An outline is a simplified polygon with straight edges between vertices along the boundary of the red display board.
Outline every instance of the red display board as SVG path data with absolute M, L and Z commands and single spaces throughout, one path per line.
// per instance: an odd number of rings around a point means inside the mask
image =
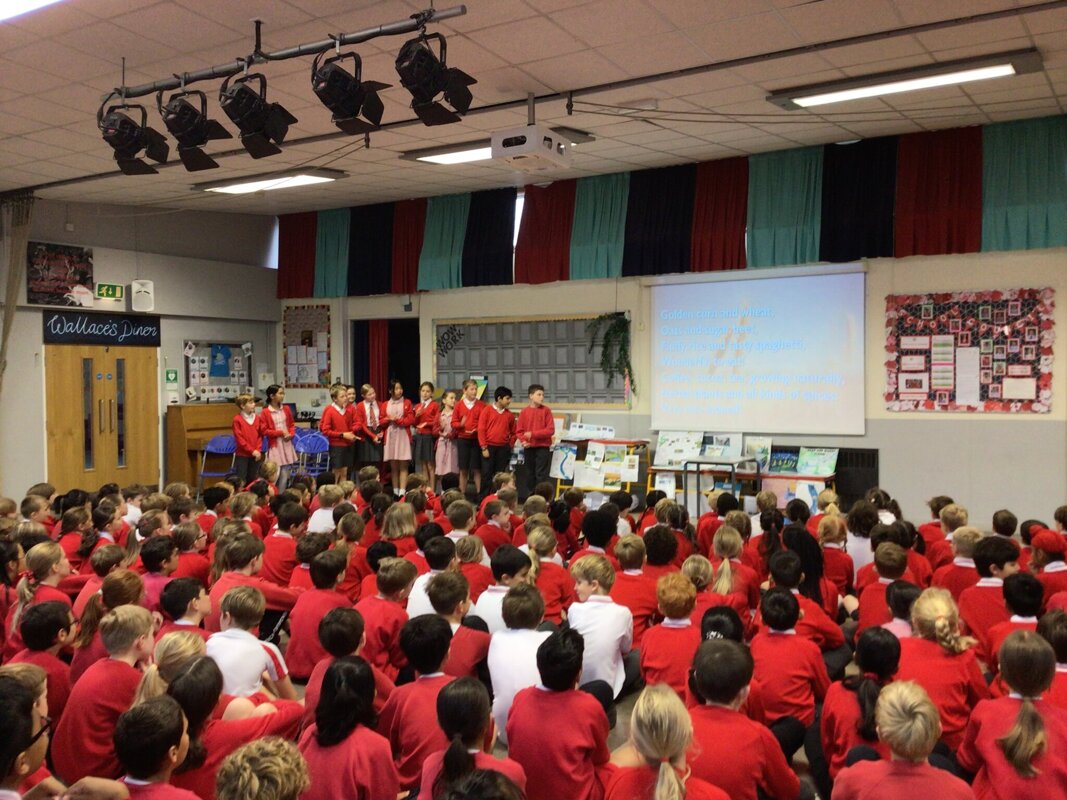
M 1007 413 L 1048 413 L 1051 408 L 1051 386 L 1054 337 L 1054 292 L 1052 288 L 886 296 L 886 404 L 890 411 L 953 411 Z

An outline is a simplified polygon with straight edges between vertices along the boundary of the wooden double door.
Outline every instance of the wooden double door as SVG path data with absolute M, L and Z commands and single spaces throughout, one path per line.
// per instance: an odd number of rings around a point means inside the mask
M 93 491 L 105 483 L 116 482 L 122 487 L 136 482 L 151 485 L 159 483 L 159 421 L 157 348 L 59 344 L 45 346 L 46 416 L 48 480 L 61 492 L 75 487 Z

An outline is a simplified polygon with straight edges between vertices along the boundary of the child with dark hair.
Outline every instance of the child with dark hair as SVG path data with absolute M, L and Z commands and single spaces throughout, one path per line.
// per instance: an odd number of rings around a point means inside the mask
M 197 800 L 193 792 L 170 785 L 171 774 L 185 761 L 189 747 L 188 724 L 180 705 L 171 697 L 163 695 L 148 700 L 128 710 L 119 717 L 113 736 L 116 753 L 125 773 L 124 783 L 132 800 Z
M 1017 630 L 1027 630 L 1036 631 L 1042 604 L 1043 588 L 1039 580 L 1029 573 L 1020 572 L 1003 579 L 1003 597 L 1006 608 L 1010 615 L 1008 620 L 992 626 L 987 633 L 989 650 L 983 654 L 983 660 L 995 675 L 998 671 L 998 654 L 1001 645 L 1008 635 Z
M 1063 709 L 1067 709 L 1067 612 L 1060 610 L 1052 610 L 1042 615 L 1037 626 L 1037 633 L 1053 647 L 1057 668 L 1053 681 L 1046 695 L 1049 702 Z
M 749 649 L 737 641 L 716 639 L 702 642 L 693 661 L 693 683 L 701 703 L 690 709 L 694 732 L 694 755 L 689 763 L 693 776 L 710 782 L 726 791 L 735 800 L 757 800 L 757 796 L 781 800 L 796 800 L 800 785 L 796 774 L 789 768 L 778 744 L 769 728 L 746 717 L 740 710 L 749 695 L 754 666 Z M 729 747 L 723 747 L 722 742 L 730 742 Z
M 713 507 L 710 511 L 700 516 L 698 520 L 696 538 L 698 551 L 703 555 L 707 556 L 712 553 L 712 544 L 713 538 L 719 527 L 725 523 L 726 516 L 729 512 L 740 509 L 740 504 L 736 496 L 731 492 L 722 491 L 714 493 L 709 492 L 707 496 Z
M 298 747 L 307 762 L 312 785 L 301 795 L 302 800 L 333 800 L 337 798 L 364 798 L 368 800 L 394 800 L 400 791 L 400 783 L 388 741 L 375 730 L 377 715 L 374 709 L 375 680 L 370 665 L 358 656 L 346 656 L 334 660 L 325 672 L 321 695 L 315 708 L 315 722 L 302 733 Z
M 912 606 L 923 590 L 916 585 L 902 580 L 898 580 L 890 583 L 886 588 L 886 601 L 892 615 L 891 621 L 880 626 L 895 634 L 900 640 L 912 636 L 911 613 Z
M 392 541 L 378 540 L 366 548 L 366 558 L 369 572 L 362 580 L 358 595 L 359 599 L 364 599 L 373 596 L 377 591 L 377 574 L 381 563 L 384 559 L 400 557 L 396 546 Z
M 434 610 L 427 593 L 427 586 L 432 578 L 446 571 L 458 571 L 455 542 L 446 536 L 432 538 L 426 545 L 426 560 L 430 570 L 416 578 L 408 597 L 407 610 L 409 617 L 416 617 L 423 614 L 433 614 Z
M 179 551 L 177 569 L 172 573 L 171 578 L 194 577 L 206 585 L 210 575 L 210 563 L 205 554 L 208 543 L 208 534 L 202 530 L 195 522 L 187 522 L 173 526 L 171 534 Z
M 220 607 L 222 598 L 229 590 L 241 586 L 251 586 L 262 592 L 266 601 L 266 607 L 269 612 L 274 612 L 271 616 L 276 619 L 283 613 L 291 610 L 298 597 L 299 593 L 266 580 L 259 574 L 263 566 L 265 544 L 251 533 L 237 533 L 228 543 L 223 554 L 225 569 L 211 587 L 210 592 L 212 612 L 205 620 L 204 628 L 214 633 L 220 630 Z M 271 633 L 269 628 L 261 633 Z
M 820 650 L 828 652 L 840 648 L 845 642 L 841 628 L 828 617 L 820 605 L 799 592 L 799 587 L 804 575 L 799 555 L 790 550 L 784 550 L 775 554 L 770 561 L 770 573 L 774 587 L 783 589 L 792 593 L 804 613 L 795 626 L 797 635 L 815 643 Z M 769 620 L 758 621 L 760 630 L 765 632 L 770 625 Z
M 415 538 L 416 550 L 406 553 L 403 557 L 415 564 L 419 576 L 428 572 L 430 568 L 426 560 L 425 547 L 430 540 L 445 535 L 442 527 L 437 522 L 426 522 L 419 526 L 414 534 Z
M 145 570 L 142 577 L 145 593 L 144 602 L 149 611 L 158 612 L 160 595 L 163 589 L 171 579 L 171 575 L 178 567 L 178 547 L 170 535 L 152 536 L 140 548 L 140 558 Z
M 449 744 L 447 748 L 429 756 L 423 766 L 419 800 L 430 800 L 441 796 L 476 770 L 493 770 L 506 776 L 521 789 L 525 789 L 527 780 L 525 770 L 509 757 L 497 758 L 491 754 L 493 739 L 486 736 L 490 723 L 490 699 L 485 686 L 474 678 L 460 677 L 445 686 L 437 697 L 437 720 Z
M 643 571 L 649 577 L 657 581 L 663 575 L 678 571 L 679 567 L 674 564 L 678 551 L 678 541 L 674 534 L 668 526 L 656 524 L 646 530 L 643 535 L 646 552 L 646 563 Z
M 762 581 L 766 580 L 769 574 L 769 562 L 772 556 L 784 548 L 782 541 L 782 532 L 784 528 L 784 517 L 777 508 L 772 507 L 760 512 L 758 519 L 758 524 L 762 533 L 757 536 L 755 529 L 745 548 L 747 556 L 746 562 L 753 566 Z
M 306 510 L 299 503 L 285 503 L 278 511 L 277 522 L 278 528 L 264 540 L 265 550 L 263 558 L 262 577 L 278 586 L 287 587 L 293 572 L 299 562 L 296 552 L 296 544 L 308 529 L 308 518 Z M 334 530 L 331 524 L 330 531 Z
M 378 564 L 376 575 L 376 589 L 372 594 L 364 595 L 355 608 L 362 616 L 365 624 L 366 642 L 364 657 L 368 662 L 382 670 L 391 680 L 396 680 L 400 671 L 407 663 L 400 644 L 401 631 L 409 618 L 404 606 L 416 577 L 414 564 L 399 558 L 384 558 Z
M 939 495 L 931 498 L 926 504 L 930 511 L 932 519 L 918 526 L 918 533 L 923 539 L 928 549 L 935 542 L 945 540 L 945 535 L 940 516 L 942 509 L 956 502 L 949 496 Z
M 972 634 L 979 642 L 980 652 L 987 657 L 992 654 L 989 632 L 993 626 L 1008 621 L 1011 615 L 1005 604 L 1003 587 L 1004 579 L 1019 572 L 1019 551 L 1014 541 L 995 535 L 983 538 L 976 544 L 974 552 L 974 564 L 979 576 L 978 583 L 962 591 L 958 603 L 963 632 Z
M 298 563 L 292 571 L 287 588 L 303 592 L 315 588 L 311 573 L 312 562 L 319 554 L 329 551 L 334 541 L 329 534 L 322 533 L 306 534 L 297 541 L 295 556 Z M 342 548 L 336 551 L 345 556 L 347 570 L 347 555 Z
M 75 620 L 69 607 L 56 601 L 47 601 L 30 607 L 26 611 L 20 623 L 20 632 L 25 648 L 10 659 L 9 663 L 24 663 L 36 665 L 47 673 L 47 698 L 50 718 L 57 722 L 61 718 L 71 691 L 70 666 L 59 658 L 59 652 L 71 646 L 77 631 Z
M 425 722 L 433 718 L 439 692 L 455 678 L 442 672 L 441 667 L 447 656 L 452 637 L 451 627 L 444 619 L 434 615 L 424 615 L 408 620 L 400 634 L 400 645 L 408 662 L 415 670 L 416 680 L 396 688 L 383 708 L 377 730 L 387 738 L 391 747 L 401 789 L 408 791 L 417 788 L 423 763 L 428 756 L 447 747 L 448 743 L 440 729 Z
M 478 677 L 488 681 L 486 661 L 490 644 L 489 632 L 463 623 L 471 607 L 469 583 L 461 573 L 448 570 L 433 577 L 427 588 L 428 599 L 435 613 L 449 623 L 453 635 L 448 657 L 441 668 L 445 673 L 457 677 Z M 472 617 L 472 624 L 485 624 Z
M 333 609 L 351 607 L 348 598 L 336 590 L 344 576 L 347 560 L 346 554 L 340 550 L 324 550 L 313 558 L 309 570 L 313 588 L 303 593 L 297 601 L 290 615 L 290 637 L 286 652 L 290 675 L 297 680 L 306 680 L 311 674 L 315 666 L 326 654 L 319 641 L 318 632 L 320 621 Z
M 667 497 L 666 493 L 657 489 L 647 493 L 645 499 L 645 506 L 641 513 L 637 526 L 637 534 L 642 535 L 650 527 L 656 524 L 655 511 L 656 504 L 661 500 Z
M 531 559 L 514 545 L 501 545 L 495 552 L 491 562 L 491 569 L 496 583 L 485 590 L 479 598 L 474 609 L 474 614 L 484 620 L 491 634 L 506 629 L 503 613 L 504 598 L 513 586 L 526 583 L 531 567 Z
M 194 577 L 184 577 L 172 580 L 164 588 L 160 596 L 160 607 L 166 619 L 155 636 L 156 642 L 168 633 L 178 631 L 189 631 L 198 635 L 206 642 L 211 634 L 202 627 L 203 620 L 211 611 L 211 601 L 202 583 Z
M 891 542 L 884 542 L 876 548 L 874 565 L 877 572 L 877 580 L 865 586 L 859 597 L 859 613 L 856 634 L 860 635 L 869 628 L 890 623 L 894 617 L 888 603 L 887 591 L 890 584 L 903 579 L 907 569 L 907 559 L 904 550 L 898 545 Z
M 614 518 L 607 512 L 602 508 L 586 513 L 582 522 L 582 533 L 585 543 L 583 547 L 572 556 L 572 561 L 576 561 L 583 556 L 592 554 L 605 556 L 611 562 L 614 569 L 620 570 L 619 563 L 613 552 L 613 546 L 617 539 L 617 528 Z
M 494 632 L 491 637 L 487 663 L 494 694 L 492 711 L 498 735 L 506 742 L 506 725 L 512 702 L 516 694 L 523 689 L 536 685 L 539 679 L 537 668 L 537 650 L 551 632 L 542 629 L 545 607 L 541 594 L 533 585 L 523 582 L 513 585 L 507 592 L 502 603 L 502 614 L 506 629 Z
M 550 800 L 600 797 L 608 775 L 606 769 L 610 756 L 607 744 L 609 724 L 603 707 L 595 696 L 576 688 L 582 670 L 585 645 L 581 634 L 573 630 L 562 630 L 550 635 L 537 649 L 537 664 L 542 686 L 524 689 L 515 696 L 507 721 L 508 754 L 529 774 L 539 776 L 528 787 L 528 800 Z M 550 729 L 552 736 L 543 735 Z
M 336 532 L 347 547 L 348 553 L 348 562 L 345 572 L 345 577 L 338 589 L 353 603 L 360 599 L 363 580 L 373 573 L 368 560 L 368 549 L 364 544 L 365 524 L 360 513 L 350 512 L 342 517 L 337 524 Z
M 817 644 L 796 634 L 801 608 L 798 599 L 787 589 L 775 587 L 765 594 L 761 602 L 761 615 L 766 628 L 756 635 L 751 645 L 756 677 L 765 688 L 765 707 L 771 731 L 778 740 L 786 759 L 790 761 L 803 742 L 807 730 L 815 720 L 816 703 L 821 702 L 830 683 L 827 669 Z

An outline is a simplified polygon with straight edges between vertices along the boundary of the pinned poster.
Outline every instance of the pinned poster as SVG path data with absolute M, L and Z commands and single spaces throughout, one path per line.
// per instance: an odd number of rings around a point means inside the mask
M 657 467 L 681 466 L 684 461 L 696 459 L 700 456 L 704 437 L 704 433 L 700 431 L 658 431 L 657 442 L 654 463 Z
M 621 463 L 617 465 L 609 463 L 609 467 L 613 467 L 618 466 L 621 481 L 630 483 L 638 481 L 639 477 L 639 456 L 635 454 L 633 455 L 626 455 Z
M 758 468 L 760 472 L 767 472 L 769 468 L 772 446 L 772 437 L 746 436 L 744 440 L 743 456 L 747 458 L 753 458 L 757 459 L 759 466 Z
M 574 486 L 581 488 L 599 488 L 603 486 L 603 476 L 599 469 L 591 467 L 584 461 L 576 461 L 574 464 L 573 481 Z
M 561 443 L 553 446 L 549 475 L 554 478 L 565 480 L 573 480 L 575 465 L 577 458 L 577 445 L 566 443 Z
M 585 459 L 585 466 L 591 469 L 599 469 L 605 458 L 606 447 L 603 443 L 590 442 L 587 448 Z
M 655 475 L 654 488 L 665 493 L 669 499 L 674 499 L 677 493 L 676 478 L 674 472 L 660 472 Z

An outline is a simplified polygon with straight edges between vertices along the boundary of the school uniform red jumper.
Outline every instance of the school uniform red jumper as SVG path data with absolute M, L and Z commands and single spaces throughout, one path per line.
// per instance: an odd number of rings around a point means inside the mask
M 442 666 L 443 672 L 454 677 L 477 677 L 477 666 L 486 660 L 490 642 L 490 637 L 488 633 L 461 625 L 454 629 L 448 656 Z
M 435 435 L 435 429 L 437 428 L 440 415 L 440 406 L 436 401 L 431 399 L 428 403 L 424 404 L 421 401 L 413 406 L 414 428 L 415 433 L 426 435 Z
M 642 570 L 624 570 L 617 573 L 615 582 L 609 594 L 615 602 L 630 609 L 633 617 L 633 649 L 639 649 L 643 640 L 643 635 L 658 613 L 658 602 L 656 590 L 656 580 L 648 576 Z
M 979 640 L 980 653 L 988 655 L 991 651 L 990 631 L 993 627 L 1010 619 L 1011 615 L 1006 606 L 1003 594 L 1003 580 L 995 578 L 981 578 L 977 584 L 963 591 L 959 601 L 959 614 L 966 631 Z
M 498 410 L 493 406 L 487 405 L 479 415 L 477 425 L 477 436 L 480 448 L 495 447 L 513 447 L 516 437 L 516 419 L 514 414 L 506 409 Z
M 441 689 L 453 680 L 453 676 L 440 673 L 418 676 L 415 681 L 398 687 L 391 695 L 381 713 L 377 731 L 387 738 L 392 749 L 395 764 L 402 789 L 407 790 L 417 788 L 423 763 L 430 755 L 447 747 L 449 743 L 439 726 L 427 722 L 436 719 L 436 702 Z
M 327 670 L 335 659 L 331 656 L 327 656 L 319 661 L 315 666 L 305 686 L 304 701 L 305 710 L 302 724 L 305 729 L 315 721 L 315 712 L 321 693 L 322 684 Z M 375 684 L 375 697 L 373 703 L 373 707 L 376 713 L 380 714 L 383 707 L 396 686 L 380 669 L 370 665 Z
M 191 551 L 179 553 L 179 562 L 175 571 L 170 577 L 174 579 L 185 577 L 192 577 L 198 579 L 206 589 L 210 581 L 210 563 L 205 556 L 200 553 Z
M 341 742 L 329 747 L 321 747 L 316 740 L 317 728 L 314 724 L 305 730 L 299 741 L 298 748 L 308 765 L 311 782 L 310 788 L 300 795 L 301 800 L 333 800 L 341 798 L 351 798 L 361 800 L 395 800 L 400 788 L 399 777 L 393 763 L 389 742 L 377 732 L 360 724 Z
M 381 403 L 376 401 L 372 404 L 379 431 L 376 432 L 370 428 L 367 409 L 368 405 L 366 401 L 360 401 L 354 404 L 353 421 L 352 420 L 353 431 L 357 437 L 370 440 L 376 435 L 383 436 L 385 429 L 389 426 L 390 421 L 385 413 L 385 406 Z
M 285 425 L 284 430 L 280 430 L 275 427 L 271 410 L 269 406 L 265 406 L 260 415 L 263 433 L 268 438 L 269 442 L 282 437 L 287 434 L 291 436 L 295 436 L 295 423 L 290 408 L 284 404 L 280 407 L 284 414 L 285 420 Z
M 528 405 L 519 412 L 516 429 L 517 435 L 521 438 L 527 433 L 531 434 L 529 441 L 523 440 L 526 447 L 550 447 L 555 431 L 555 425 L 551 410 L 543 405 L 536 407 Z
M 351 422 L 346 418 L 348 409 L 340 410 L 332 403 L 325 407 L 320 420 L 320 432 L 327 437 L 330 447 L 348 447 L 352 442 L 344 438 L 342 434 L 354 432 Z
M 461 397 L 456 401 L 451 422 L 452 429 L 458 439 L 476 440 L 478 436 L 479 421 L 481 416 L 488 408 L 487 404 L 477 399 L 469 410 Z
M 935 570 L 932 580 L 932 586 L 946 589 L 952 594 L 954 601 L 958 603 L 961 595 L 964 590 L 978 583 L 979 577 L 972 558 L 955 558 L 953 562 Z
M 366 644 L 362 654 L 365 660 L 382 670 L 391 680 L 395 680 L 400 669 L 408 663 L 399 645 L 400 632 L 409 617 L 401 605 L 378 596 L 376 590 L 362 598 L 355 608 L 364 617 Z
M 542 595 L 545 605 L 544 619 L 559 624 L 562 620 L 562 612 L 570 607 L 576 600 L 574 580 L 567 571 L 554 562 L 550 561 L 542 561 L 540 567 L 535 584 Z
M 480 563 L 465 562 L 460 564 L 460 572 L 468 579 L 471 601 L 474 604 L 484 591 L 495 582 L 491 569 Z M 425 572 L 430 570 L 427 565 Z
M 54 724 L 61 718 L 69 697 L 71 690 L 70 668 L 66 663 L 50 652 L 25 649 L 16 654 L 8 663 L 25 663 L 32 664 L 41 668 L 47 673 L 47 696 L 49 715 Z
M 766 689 L 765 704 L 768 723 L 784 717 L 796 718 L 805 726 L 810 726 L 814 720 L 816 703 L 823 699 L 830 683 L 821 653 L 814 643 L 794 633 L 772 631 L 758 633 L 750 645 L 755 665 L 754 675 Z
M 264 579 L 257 575 L 246 575 L 233 571 L 224 572 L 210 589 L 209 595 L 211 599 L 212 611 L 204 621 L 204 628 L 212 633 L 220 631 L 221 605 L 222 597 L 231 589 L 240 586 L 251 586 L 257 588 L 265 595 L 267 610 L 286 611 L 291 610 L 300 593 L 278 585 Z
M 290 614 L 290 638 L 285 655 L 290 674 L 293 678 L 304 679 L 309 677 L 315 665 L 328 655 L 318 639 L 318 626 L 325 615 L 333 609 L 351 607 L 346 596 L 332 589 L 323 589 L 313 588 L 301 594 Z
M 683 620 L 667 619 L 645 631 L 640 652 L 640 670 L 646 684 L 666 683 L 684 699 L 687 690 L 689 670 L 701 641 L 701 627 L 687 618 Z
M 830 685 L 823 702 L 820 729 L 820 738 L 830 777 L 835 778 L 840 771 L 845 768 L 847 753 L 855 746 L 865 746 L 874 748 L 883 759 L 889 759 L 890 749 L 876 737 L 874 741 L 866 740 L 860 735 L 857 726 L 861 720 L 861 712 L 856 692 L 846 687 L 840 680 Z
M 842 771 L 835 782 L 833 789 L 833 800 L 898 800 L 902 798 L 926 797 L 941 800 L 974 800 L 975 795 L 967 784 L 946 770 L 934 767 L 925 761 L 918 763 L 903 760 L 881 761 L 862 761 Z
M 263 426 L 261 417 L 256 416 L 253 423 L 249 424 L 244 418 L 242 414 L 238 413 L 233 417 L 232 429 L 236 444 L 236 457 L 251 457 L 253 453 L 262 451 Z
M 874 582 L 868 584 L 859 595 L 859 619 L 856 634 L 858 638 L 866 629 L 879 626 L 892 621 L 893 617 L 886 598 L 886 591 L 891 580 L 879 578 Z
M 830 579 L 835 585 L 840 595 L 848 594 L 854 585 L 855 577 L 854 562 L 842 545 L 834 544 L 824 544 L 823 548 L 824 570 L 824 576 Z
M 490 557 L 500 545 L 510 543 L 510 538 L 508 532 L 498 525 L 491 521 L 489 521 L 475 529 L 473 533 L 483 542 L 486 552 Z
M 258 575 L 262 578 L 282 587 L 287 587 L 293 572 L 299 562 L 296 555 L 297 540 L 290 532 L 278 530 L 264 540 L 263 566 Z

